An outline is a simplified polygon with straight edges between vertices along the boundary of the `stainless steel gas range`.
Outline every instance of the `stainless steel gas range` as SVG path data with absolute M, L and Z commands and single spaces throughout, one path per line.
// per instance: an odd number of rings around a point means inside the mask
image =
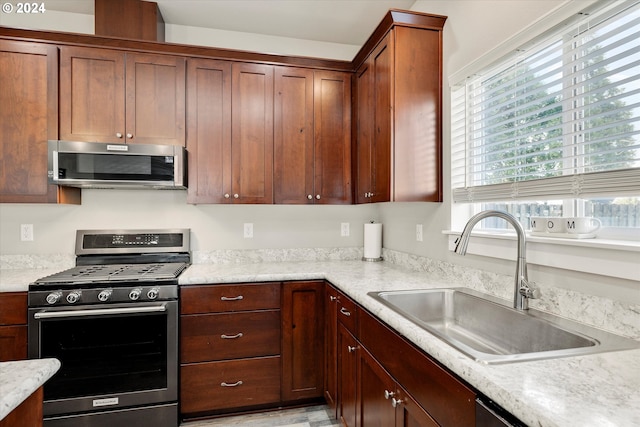
M 190 237 L 188 229 L 169 230 L 78 230 L 76 238 L 76 267 L 40 279 L 30 285 L 28 293 L 29 309 L 28 349 L 30 358 L 58 358 L 62 363 L 61 369 L 44 387 L 44 427 L 111 427 L 115 425 L 132 426 L 174 427 L 178 426 L 178 277 L 190 264 Z

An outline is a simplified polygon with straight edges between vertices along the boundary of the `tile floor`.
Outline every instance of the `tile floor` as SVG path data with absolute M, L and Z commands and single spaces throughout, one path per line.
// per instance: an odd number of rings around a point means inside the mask
M 197 421 L 182 423 L 180 427 L 225 427 L 229 426 L 246 427 L 340 427 L 339 422 L 330 416 L 327 405 L 314 406 L 282 410 L 251 414 L 226 417 L 202 421 Z

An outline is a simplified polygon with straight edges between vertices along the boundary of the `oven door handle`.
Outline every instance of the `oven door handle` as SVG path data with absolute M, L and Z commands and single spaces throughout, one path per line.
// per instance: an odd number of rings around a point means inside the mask
M 119 315 L 122 314 L 140 314 L 166 312 L 167 310 L 166 305 L 162 305 L 152 306 L 134 307 L 85 309 L 80 310 L 48 311 L 44 310 L 35 313 L 33 318 L 38 319 L 68 318 L 75 317 Z

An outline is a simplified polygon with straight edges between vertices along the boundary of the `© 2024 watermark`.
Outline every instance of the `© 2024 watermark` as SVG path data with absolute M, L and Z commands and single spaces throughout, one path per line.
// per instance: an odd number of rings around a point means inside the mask
M 41 14 L 46 12 L 46 10 L 44 2 L 4 2 L 1 7 L 2 13 L 9 14 L 15 13 L 16 14 Z

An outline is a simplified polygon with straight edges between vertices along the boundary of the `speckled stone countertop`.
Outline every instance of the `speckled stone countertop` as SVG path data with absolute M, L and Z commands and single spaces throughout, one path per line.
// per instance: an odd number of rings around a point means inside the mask
M 355 251 L 307 251 L 302 254 L 295 253 L 298 262 L 285 262 L 292 255 L 287 252 L 265 250 L 261 251 L 227 251 L 194 254 L 194 263 L 179 277 L 180 285 L 296 280 L 326 279 L 401 334 L 405 336 L 456 374 L 527 424 L 542 427 L 636 427 L 640 425 L 640 350 L 623 351 L 568 358 L 497 365 L 486 365 L 474 361 L 367 295 L 371 291 L 464 286 L 508 300 L 512 294 L 513 278 L 480 271 L 470 271 L 460 266 L 384 250 L 385 261 L 380 263 L 355 261 L 363 256 Z M 531 301 L 531 307 L 640 340 L 640 309 L 637 305 L 585 295 L 539 283 L 543 293 L 542 299 Z M 26 291 L 29 282 L 68 267 L 69 259 L 57 264 L 50 263 L 33 270 L 18 257 L 20 264 L 28 268 L 18 268 L 17 261 L 0 271 L 0 292 Z
M 613 426 L 620 427 L 640 426 L 640 349 L 550 360 L 524 362 L 500 365 L 486 365 L 474 361 L 371 298 L 367 293 L 373 291 L 446 287 L 464 285 L 442 275 L 408 270 L 386 262 L 374 263 L 355 261 L 338 262 L 299 262 L 236 264 L 201 264 L 192 266 L 180 276 L 180 285 L 185 286 L 197 284 L 323 279 L 327 280 L 401 334 L 405 336 L 456 374 L 527 424 L 542 427 L 564 427 L 568 426 L 595 427 Z
M 17 407 L 57 372 L 60 367 L 60 362 L 56 359 L 38 359 L 18 361 L 0 362 L 0 420 L 4 419 L 7 415 Z

